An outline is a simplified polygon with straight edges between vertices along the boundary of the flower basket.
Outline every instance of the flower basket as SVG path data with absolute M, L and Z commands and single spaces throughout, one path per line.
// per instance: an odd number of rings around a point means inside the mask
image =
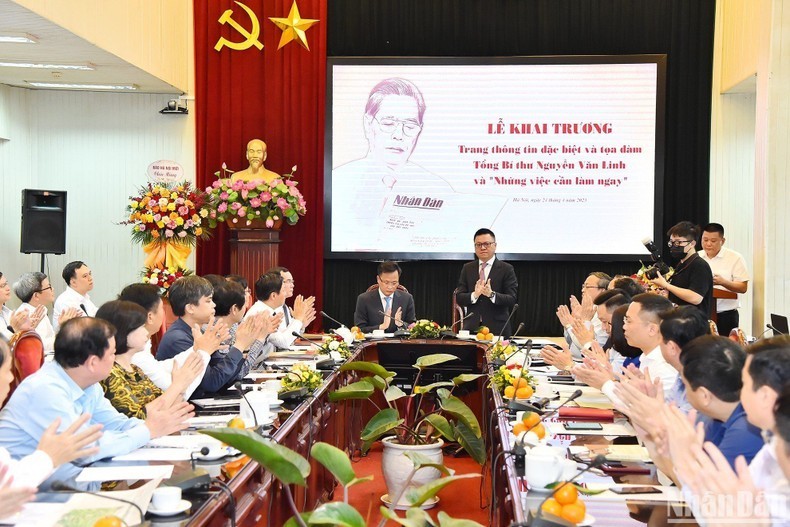
M 253 229 L 269 229 L 277 231 L 281 231 L 284 221 L 281 219 L 276 220 L 271 227 L 267 227 L 266 220 L 262 219 L 246 220 L 233 217 L 235 218 L 227 218 L 225 222 L 228 228 L 232 230 Z
M 409 333 L 408 339 L 438 339 L 442 330 L 447 329 L 434 322 L 426 319 L 422 319 L 410 325 L 408 329 Z

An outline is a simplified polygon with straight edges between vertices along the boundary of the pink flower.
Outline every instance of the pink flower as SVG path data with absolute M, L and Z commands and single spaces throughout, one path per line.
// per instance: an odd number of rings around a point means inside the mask
M 249 192 L 249 190 L 245 188 L 241 191 L 241 195 L 242 199 L 247 199 Z
M 229 196 L 227 192 L 222 192 L 220 195 L 220 199 L 223 200 L 227 200 Z
M 288 202 L 283 198 L 278 198 L 277 202 L 277 206 L 282 210 L 286 210 L 289 206 Z
M 306 205 L 306 201 L 302 198 L 301 197 L 298 201 L 298 205 L 300 208 L 304 208 Z
M 291 196 L 295 196 L 297 197 L 301 195 L 299 191 L 295 186 L 291 186 L 289 189 L 289 193 Z
M 238 191 L 242 189 L 245 183 L 241 180 L 236 180 L 238 181 L 233 182 L 231 186 L 231 190 Z
M 271 201 L 272 197 L 272 195 L 271 193 L 267 191 L 268 192 L 263 192 L 260 196 L 263 202 L 267 202 Z
M 172 238 L 174 234 L 173 230 L 169 229 L 166 229 L 165 232 L 165 236 L 168 238 Z
M 194 224 L 193 220 L 189 219 L 187 221 L 186 219 L 184 226 L 187 228 L 191 228 Z
M 288 180 L 285 182 L 287 186 L 291 187 L 295 187 L 297 183 L 291 180 Z
M 146 228 L 145 224 L 139 224 L 138 226 L 138 230 L 141 231 L 145 231 L 146 229 Z
M 217 214 L 216 215 L 216 211 L 212 210 L 210 213 L 210 217 L 212 218 L 216 218 Z
M 216 189 L 222 186 L 222 184 L 221 180 L 214 180 L 216 181 L 212 182 L 212 187 Z M 207 190 L 208 192 L 208 189 Z
M 273 179 L 270 185 L 273 188 L 278 186 L 283 183 L 281 179 Z
M 274 220 L 270 218 L 268 218 L 265 223 L 267 228 L 272 228 L 274 224 Z
M 176 204 L 181 205 L 183 205 L 185 203 L 185 199 L 182 197 L 180 197 L 176 199 Z
M 178 236 L 182 238 L 186 237 L 187 233 L 183 230 L 178 233 Z
M 177 224 L 173 221 L 171 221 L 166 224 L 166 225 L 168 229 L 173 229 L 173 230 L 177 228 Z
M 181 216 L 185 216 L 188 215 L 189 211 L 189 208 L 185 206 L 182 206 L 178 208 L 178 212 Z
M 223 162 L 221 166 L 221 167 L 223 170 L 227 169 L 227 166 L 225 162 Z
M 228 206 L 227 202 L 223 202 L 218 206 L 217 210 L 218 212 L 223 213 L 227 211 Z
M 261 203 L 262 203 L 260 199 L 258 198 L 252 198 L 250 201 L 250 205 L 252 208 L 256 208 L 260 207 Z
M 244 217 L 246 214 L 246 209 L 242 207 L 237 211 L 237 215 L 240 217 Z
M 151 199 L 150 201 L 149 199 L 148 206 L 149 208 L 153 208 L 153 207 L 158 205 L 158 201 L 153 199 Z
M 235 210 L 239 210 L 242 206 L 241 203 L 237 202 L 235 202 L 230 205 L 231 209 Z
M 161 220 L 161 216 L 160 214 L 156 214 L 153 216 L 153 220 L 156 222 L 160 221 Z

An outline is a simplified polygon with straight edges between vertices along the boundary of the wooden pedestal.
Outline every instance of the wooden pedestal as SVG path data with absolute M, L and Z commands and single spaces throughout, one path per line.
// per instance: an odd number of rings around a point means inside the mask
M 279 239 L 279 230 L 254 228 L 248 229 L 230 229 L 230 264 L 231 273 L 243 276 L 247 279 L 250 289 L 253 290 L 256 279 L 267 270 L 278 265 Z

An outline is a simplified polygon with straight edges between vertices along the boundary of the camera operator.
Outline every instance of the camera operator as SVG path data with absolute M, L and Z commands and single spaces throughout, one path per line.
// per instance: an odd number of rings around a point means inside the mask
M 658 272 L 656 278 L 652 279 L 652 283 L 667 290 L 669 294 L 669 300 L 678 305 L 690 305 L 697 306 L 707 318 L 710 318 L 713 292 L 713 280 L 710 266 L 696 252 L 695 247 L 699 232 L 695 225 L 687 221 L 681 221 L 668 230 L 669 239 L 670 259 L 674 264 L 674 273 L 668 281 Z

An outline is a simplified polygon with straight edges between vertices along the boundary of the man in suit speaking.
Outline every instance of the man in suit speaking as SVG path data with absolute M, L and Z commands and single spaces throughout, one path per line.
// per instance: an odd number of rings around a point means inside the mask
M 465 264 L 460 275 L 455 301 L 461 306 L 465 306 L 467 314 L 474 313 L 464 323 L 464 329 L 474 330 L 482 324 L 486 326 L 496 335 L 503 334 L 506 339 L 511 335 L 512 330 L 509 321 L 506 326 L 510 308 L 516 304 L 518 284 L 512 265 L 496 258 L 496 237 L 490 229 L 482 228 L 474 234 L 474 243 L 476 260 Z
M 397 263 L 389 261 L 384 261 L 378 265 L 377 276 L 378 289 L 358 295 L 354 317 L 354 322 L 365 334 L 377 329 L 387 332 L 395 332 L 398 328 L 403 328 L 416 320 L 413 296 L 405 291 L 398 290 L 401 269 Z

